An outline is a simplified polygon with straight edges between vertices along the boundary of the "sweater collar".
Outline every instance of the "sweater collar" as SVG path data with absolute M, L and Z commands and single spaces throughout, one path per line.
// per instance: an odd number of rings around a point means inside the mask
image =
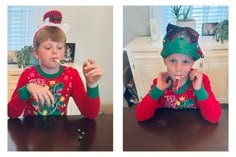
M 41 65 L 36 65 L 36 70 L 43 76 L 47 78 L 55 78 L 59 76 L 62 72 L 63 68 L 64 67 L 60 65 L 59 71 L 56 73 L 52 74 L 48 74 L 43 71 L 40 66 Z

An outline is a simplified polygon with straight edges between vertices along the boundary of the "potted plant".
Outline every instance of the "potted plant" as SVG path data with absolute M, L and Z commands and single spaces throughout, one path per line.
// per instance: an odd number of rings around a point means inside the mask
M 179 5 L 181 6 L 171 6 L 171 12 L 175 15 L 176 19 L 176 25 L 183 27 L 192 27 L 190 28 L 196 29 L 196 21 L 193 19 L 192 19 L 190 15 L 191 13 L 192 6 L 185 6 Z
M 181 10 L 182 6 L 170 6 L 171 7 L 171 11 L 175 16 L 177 21 L 180 17 L 181 15 Z
M 32 56 L 33 58 L 33 46 L 31 45 L 29 46 L 24 46 L 21 50 L 16 53 L 16 57 L 17 61 L 16 61 L 18 65 L 18 68 L 23 68 L 21 67 L 25 68 L 27 64 L 28 65 L 29 63 Z
M 214 36 L 213 36 L 216 40 L 218 43 L 220 40 L 223 45 L 225 39 L 228 39 L 228 20 L 224 20 L 222 21 L 218 24 L 216 26 L 213 31 L 214 32 Z

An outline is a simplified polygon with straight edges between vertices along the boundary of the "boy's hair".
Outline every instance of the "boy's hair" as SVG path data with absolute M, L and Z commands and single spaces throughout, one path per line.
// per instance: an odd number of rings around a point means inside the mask
M 193 58 L 195 61 L 199 59 L 200 57 L 203 58 L 204 56 L 199 45 L 198 44 L 198 39 L 199 35 L 194 29 L 187 27 L 181 27 L 170 24 L 168 24 L 167 28 L 167 32 L 163 40 L 163 48 L 161 54 L 162 57 L 165 58 L 172 54 L 173 54 L 177 53 L 187 55 Z
M 66 46 L 66 38 L 65 34 L 63 30 L 56 26 L 46 26 L 42 28 L 37 31 L 34 36 L 34 42 L 33 40 L 34 47 L 37 51 L 39 46 L 42 42 L 49 40 L 47 39 L 49 39 L 55 42 L 63 42 Z

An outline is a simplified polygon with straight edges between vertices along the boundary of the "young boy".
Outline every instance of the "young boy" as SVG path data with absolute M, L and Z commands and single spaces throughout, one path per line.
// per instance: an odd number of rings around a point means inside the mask
M 72 96 L 81 113 L 86 117 L 91 119 L 95 119 L 99 112 L 100 104 L 100 100 L 98 86 L 98 81 L 102 75 L 102 69 L 91 59 L 83 63 L 83 72 L 86 79 L 87 91 L 86 93 L 81 77 L 75 68 L 63 66 L 58 62 L 64 58 L 66 39 L 65 34 L 62 29 L 56 26 L 44 26 L 35 33 L 34 40 L 34 55 L 39 61 L 39 65 L 33 66 L 25 69 L 19 78 L 17 86 L 8 105 L 8 116 L 11 118 L 16 118 L 23 114 L 24 117 L 29 116 L 41 116 L 39 115 L 47 116 L 54 115 L 58 116 L 67 114 L 67 106 L 70 96 Z
M 167 29 L 167 33 L 164 38 L 163 43 L 163 47 L 161 55 L 167 68 L 167 72 L 161 72 L 158 76 L 158 78 L 154 79 L 153 84 L 149 92 L 142 100 L 136 109 L 136 116 L 139 121 L 144 121 L 150 119 L 154 114 L 156 109 L 161 108 L 185 109 L 190 108 L 199 108 L 204 119 L 212 123 L 216 123 L 219 119 L 221 114 L 221 110 L 219 102 L 216 99 L 211 89 L 209 78 L 204 74 L 197 70 L 192 68 L 194 62 L 203 56 L 202 52 L 198 44 L 198 40 L 199 34 L 194 30 L 190 28 L 186 27 L 179 27 L 168 23 Z

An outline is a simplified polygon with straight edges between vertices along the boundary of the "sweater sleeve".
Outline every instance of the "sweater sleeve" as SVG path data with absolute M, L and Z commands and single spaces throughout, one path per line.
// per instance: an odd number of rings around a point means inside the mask
M 15 90 L 14 91 L 12 96 L 8 104 L 8 114 L 9 118 L 16 118 L 20 116 L 23 112 L 26 106 L 28 98 L 29 98 L 29 94 L 26 88 L 26 86 L 28 83 L 26 78 L 29 72 L 29 69 L 25 69 L 22 73 L 19 79 Z
M 219 103 L 216 99 L 214 94 L 211 88 L 210 81 L 208 77 L 204 74 L 203 75 L 203 88 L 199 90 L 202 90 L 200 91 L 195 91 L 195 93 L 197 97 L 197 102 L 200 109 L 201 113 L 203 117 L 203 118 L 212 123 L 215 123 L 219 121 L 221 114 L 221 108 Z
M 163 91 L 162 91 L 156 87 L 157 81 L 157 79 L 154 79 L 153 81 L 153 85 L 152 85 L 150 90 L 148 94 L 146 94 L 146 95 L 137 106 L 136 109 L 136 117 L 138 121 L 144 121 L 150 119 L 155 113 L 156 109 L 160 107 L 160 104 L 158 100 L 163 94 Z
M 100 103 L 99 88 L 98 86 L 94 88 L 91 88 L 87 86 L 87 93 L 86 91 L 82 80 L 77 70 L 75 70 L 73 74 L 73 84 L 72 96 L 74 100 L 82 115 L 83 115 L 87 118 L 91 119 L 95 119 L 97 116 L 99 112 L 100 108 Z

